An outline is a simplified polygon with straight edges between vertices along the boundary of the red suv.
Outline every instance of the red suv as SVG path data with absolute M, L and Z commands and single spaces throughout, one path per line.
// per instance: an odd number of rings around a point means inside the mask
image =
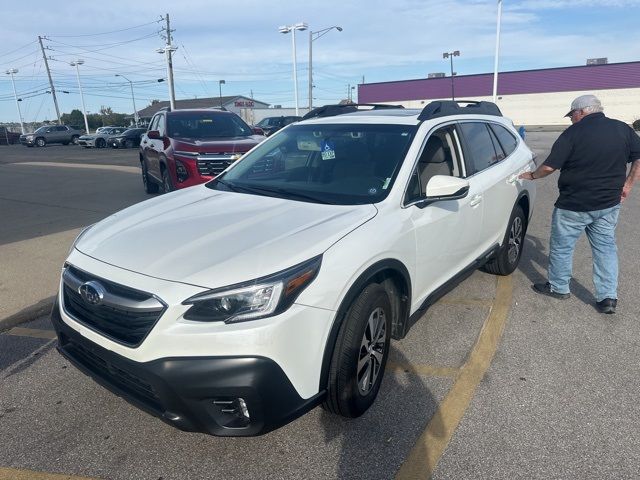
M 140 151 L 140 158 L 144 188 L 147 193 L 156 193 L 161 189 L 166 192 L 203 183 L 210 180 L 219 174 L 243 154 L 265 139 L 264 135 L 259 135 L 236 114 L 228 111 L 208 109 L 192 109 L 188 110 L 161 110 L 154 115 L 145 134 L 141 136 Z

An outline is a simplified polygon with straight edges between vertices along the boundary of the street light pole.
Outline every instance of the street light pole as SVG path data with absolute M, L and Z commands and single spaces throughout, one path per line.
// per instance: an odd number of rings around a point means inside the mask
M 308 94 L 309 98 L 308 100 L 309 112 L 313 107 L 313 85 L 312 62 L 312 46 L 313 42 L 330 31 L 335 28 L 337 31 L 341 32 L 343 29 L 339 26 L 332 26 L 313 32 L 309 29 L 309 58 L 308 87 Z
M 443 58 L 445 59 L 449 58 L 450 60 L 451 72 L 451 79 L 452 97 L 452 101 L 455 101 L 454 79 L 453 62 L 453 57 L 456 56 L 460 56 L 460 51 L 456 50 L 457 51 L 443 53 Z
M 21 131 L 24 136 L 25 133 L 24 124 L 19 103 L 15 86 L 14 74 L 18 73 L 18 69 L 12 68 L 5 71 L 6 74 L 10 75 L 12 83 L 16 106 L 21 127 Z
M 81 98 L 82 111 L 84 119 L 85 125 L 85 130 L 88 135 L 90 133 L 89 129 L 87 116 L 83 93 L 80 79 L 79 70 L 79 65 L 85 64 L 83 59 L 79 59 L 74 62 L 71 62 L 70 65 L 76 67 L 77 78 L 79 90 Z
M 219 80 L 219 100 L 221 110 L 223 107 L 222 101 L 222 97 L 221 88 L 222 84 L 226 84 L 225 80 Z
M 134 119 L 136 128 L 139 124 L 139 118 L 138 113 L 136 108 L 134 92 L 133 87 L 133 82 L 123 75 L 119 74 L 115 74 L 115 76 L 124 78 L 124 79 L 130 83 L 130 86 L 132 98 L 134 113 Z
M 499 53 L 500 43 L 501 15 L 502 11 L 502 0 L 498 0 L 497 28 L 496 39 L 496 44 L 494 64 L 493 92 L 493 102 L 496 103 L 497 101 L 497 94 L 498 72 Z
M 297 75 L 297 63 L 296 54 L 295 31 L 298 30 L 303 31 L 308 28 L 308 24 L 302 22 L 298 22 L 297 24 L 284 26 L 279 27 L 279 32 L 285 34 L 291 32 L 292 34 L 293 65 L 294 97 L 295 95 L 295 113 L 297 117 L 299 114 L 298 92 Z

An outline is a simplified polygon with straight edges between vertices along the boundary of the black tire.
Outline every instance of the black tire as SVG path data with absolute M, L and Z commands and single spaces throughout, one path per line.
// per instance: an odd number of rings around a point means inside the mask
M 133 148 L 135 147 L 134 142 L 133 140 L 127 139 L 124 143 L 124 148 Z
M 516 269 L 519 263 L 522 253 L 527 224 L 527 220 L 520 205 L 516 205 L 512 212 L 505 235 L 502 246 L 497 256 L 492 260 L 484 265 L 483 270 L 491 274 L 504 276 L 509 275 Z
M 46 146 L 47 143 L 45 138 L 41 137 L 37 137 L 39 138 L 36 138 L 35 142 L 34 142 L 37 147 L 42 147 Z
M 162 185 L 163 189 L 163 193 L 168 193 L 174 190 L 173 184 L 169 173 L 167 168 L 165 166 L 162 170 L 162 177 L 163 183 Z
M 75 145 L 79 144 L 78 143 L 79 136 L 77 135 L 73 135 L 71 138 L 71 143 Z
M 95 142 L 95 147 L 98 148 L 105 148 L 106 146 L 106 142 L 104 139 L 100 138 L 97 138 Z
M 391 328 L 391 305 L 385 289 L 375 282 L 367 286 L 354 301 L 348 311 L 338 334 L 332 358 L 327 385 L 327 396 L 322 408 L 332 413 L 351 418 L 359 417 L 372 405 L 378 393 L 383 377 L 389 352 Z
M 147 169 L 145 160 L 141 161 L 142 177 L 144 189 L 147 194 L 153 194 L 158 193 L 159 189 L 159 185 L 150 179 Z
M 62 142 L 62 145 L 66 146 L 69 145 L 69 142 Z

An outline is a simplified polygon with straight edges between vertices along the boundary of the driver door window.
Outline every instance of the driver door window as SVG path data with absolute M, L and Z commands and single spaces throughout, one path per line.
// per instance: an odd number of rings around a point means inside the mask
M 431 178 L 436 175 L 442 175 L 460 177 L 462 176 L 461 171 L 462 160 L 455 125 L 449 125 L 438 129 L 431 134 L 424 145 L 415 168 L 412 174 L 407 194 L 407 199 L 406 203 L 410 203 L 425 197 L 426 185 Z

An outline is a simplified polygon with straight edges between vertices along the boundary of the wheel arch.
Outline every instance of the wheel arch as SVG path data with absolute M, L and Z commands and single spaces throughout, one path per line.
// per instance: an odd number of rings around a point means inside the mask
M 518 198 L 516 202 L 517 205 L 520 205 L 523 210 L 528 225 L 530 219 L 531 211 L 531 206 L 529 193 L 526 189 L 520 193 Z
M 391 338 L 396 339 L 403 338 L 408 328 L 408 322 L 411 293 L 411 279 L 408 271 L 403 263 L 395 259 L 386 259 L 377 262 L 365 270 L 350 287 L 343 299 L 336 313 L 333 324 L 326 341 L 322 362 L 319 391 L 326 389 L 329 372 L 337 337 L 351 304 L 369 283 L 379 283 L 387 292 L 392 308 L 392 323 Z

